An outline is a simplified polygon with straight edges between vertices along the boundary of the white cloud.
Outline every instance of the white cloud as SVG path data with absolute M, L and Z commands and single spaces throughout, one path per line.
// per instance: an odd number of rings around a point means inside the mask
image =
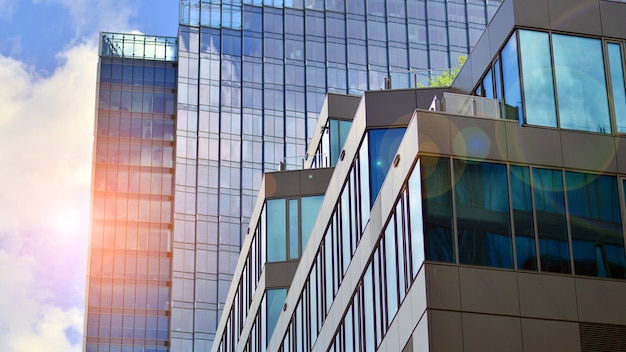
M 64 64 L 48 77 L 39 77 L 33 69 L 13 59 L 0 56 L 0 105 L 2 109 L 0 116 L 0 163 L 3 167 L 0 173 L 0 281 L 0 351 L 14 352 L 31 351 L 79 351 L 81 343 L 71 336 L 67 338 L 67 332 L 82 332 L 84 287 L 88 230 L 96 72 L 97 68 L 97 46 L 91 42 L 81 44 L 59 54 Z
M 57 3 L 67 8 L 70 14 L 72 21 L 76 28 L 77 37 L 90 36 L 101 31 L 129 32 L 131 29 L 130 19 L 136 14 L 136 9 L 130 0 L 42 0 L 48 2 Z
M 15 6 L 17 2 L 17 0 L 0 0 L 0 19 L 5 18 L 10 18 L 12 17 L 15 10 Z
M 82 347 L 80 341 L 73 344 L 66 336 L 67 330 L 82 331 L 83 315 L 82 311 L 78 308 L 63 309 L 52 304 L 43 303 L 50 293 L 41 288 L 37 277 L 32 273 L 36 271 L 34 267 L 44 263 L 38 263 L 37 259 L 29 256 L 18 255 L 0 249 L 0 268 L 2 272 L 3 288 L 0 292 L 0 350 L 10 352 L 51 351 L 80 351 Z

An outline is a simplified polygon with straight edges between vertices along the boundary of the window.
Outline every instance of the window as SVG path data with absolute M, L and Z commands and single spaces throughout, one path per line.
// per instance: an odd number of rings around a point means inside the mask
M 454 160 L 454 178 L 456 182 L 454 186 L 460 263 L 465 264 L 513 268 L 513 259 L 508 194 L 506 165 L 481 162 Z
M 570 129 L 606 133 L 611 133 L 604 65 L 601 39 L 596 39 L 557 34 L 552 34 L 553 43 L 555 74 L 557 87 L 560 122 L 561 127 Z M 524 75 L 525 86 L 527 81 Z

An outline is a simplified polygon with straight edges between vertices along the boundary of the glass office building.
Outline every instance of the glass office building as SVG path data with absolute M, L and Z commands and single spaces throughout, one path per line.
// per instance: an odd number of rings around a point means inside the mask
M 262 189 L 250 225 L 257 229 L 246 236 L 212 351 L 333 351 L 622 351 L 626 345 L 626 191 L 626 137 L 623 132 L 626 29 L 616 20 L 626 16 L 626 4 L 604 0 L 569 2 L 537 0 L 529 7 L 525 1 L 505 0 L 450 88 L 404 89 L 365 92 L 357 104 L 352 96 L 328 94 L 311 140 L 306 167 L 320 171 L 316 151 L 327 150 L 337 158 L 316 220 L 293 273 L 277 269 L 267 256 L 274 250 L 269 244 L 274 225 L 279 225 L 283 239 L 289 232 L 282 221 L 270 223 L 264 209 L 269 209 L 270 201 Z M 349 133 L 328 137 L 321 130 L 349 124 Z M 249 273 L 251 263 L 261 272 Z
M 100 39 L 100 52 L 98 78 L 93 170 L 92 219 L 86 301 L 85 349 L 89 352 L 112 351 L 167 351 L 169 345 L 172 251 L 171 246 L 176 108 L 176 38 L 110 33 L 102 33 Z
M 500 1 L 370 0 L 303 1 L 261 0 L 210 1 L 182 0 L 180 4 L 180 21 L 178 47 L 178 98 L 173 219 L 172 315 L 171 346 L 176 351 L 197 351 L 210 348 L 247 229 L 263 173 L 281 168 L 301 168 L 307 151 L 307 140 L 312 136 L 326 92 L 357 94 L 382 88 L 386 77 L 390 77 L 394 88 L 410 87 L 445 68 L 456 66 L 458 55 L 466 55 L 480 36 L 488 20 L 498 8 Z

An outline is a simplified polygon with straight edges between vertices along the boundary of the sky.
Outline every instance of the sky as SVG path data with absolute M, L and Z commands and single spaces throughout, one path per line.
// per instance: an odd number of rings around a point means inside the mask
M 98 39 L 99 31 L 128 32 L 173 36 L 177 34 L 178 0 L 0 0 L 0 166 L 0 304 L 0 352 L 81 351 L 84 314 L 85 281 L 89 225 L 89 211 Z

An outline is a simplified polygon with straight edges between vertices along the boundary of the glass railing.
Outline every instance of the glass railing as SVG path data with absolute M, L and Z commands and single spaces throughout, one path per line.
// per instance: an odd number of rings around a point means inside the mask
M 443 94 L 443 98 L 440 104 L 436 104 L 442 111 L 455 114 L 496 119 L 508 119 L 517 120 L 517 108 L 512 106 L 507 105 L 496 99 L 444 92 Z
M 130 34 L 102 32 L 101 39 L 100 56 L 111 57 L 138 59 L 161 61 L 177 61 L 177 48 L 176 37 L 151 36 L 138 34 Z

